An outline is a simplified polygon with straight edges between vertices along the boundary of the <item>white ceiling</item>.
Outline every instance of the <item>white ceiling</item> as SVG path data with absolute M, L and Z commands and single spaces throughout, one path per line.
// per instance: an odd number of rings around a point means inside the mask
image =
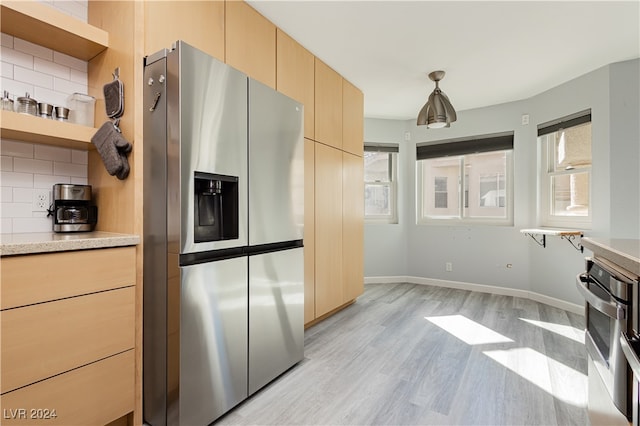
M 365 93 L 365 117 L 404 119 L 415 118 L 435 85 L 426 77 L 429 72 L 441 69 L 447 74 L 439 85 L 458 111 L 525 99 L 610 63 L 640 57 L 640 1 L 549 1 L 492 1 L 273 1 L 247 0 L 253 7 Z

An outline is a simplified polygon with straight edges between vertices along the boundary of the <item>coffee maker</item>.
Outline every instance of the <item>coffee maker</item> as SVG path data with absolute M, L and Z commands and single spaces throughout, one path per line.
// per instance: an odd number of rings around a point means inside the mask
M 53 187 L 53 210 L 49 210 L 53 217 L 53 232 L 85 232 L 93 230 L 97 221 L 97 207 L 92 204 L 91 193 L 91 185 L 55 184 Z

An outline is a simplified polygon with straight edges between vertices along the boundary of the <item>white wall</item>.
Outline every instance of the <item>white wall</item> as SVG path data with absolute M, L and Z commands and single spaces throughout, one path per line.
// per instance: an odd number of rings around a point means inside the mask
M 408 142 L 404 141 L 405 125 L 404 121 L 394 120 L 371 119 L 366 118 L 364 129 L 364 142 L 395 143 L 399 145 L 398 163 L 399 167 L 398 174 L 398 186 L 400 190 L 398 196 L 398 224 L 365 224 L 365 240 L 364 244 L 365 256 L 365 276 L 393 276 L 406 275 L 407 267 L 407 230 L 406 223 L 409 218 L 409 200 L 404 189 L 407 184 L 413 177 L 413 173 L 404 166 L 407 162 L 406 158 L 410 149 Z
M 0 233 L 46 232 L 52 230 L 52 219 L 46 217 L 46 212 L 32 212 L 32 201 L 33 191 L 37 189 L 48 189 L 50 193 L 53 185 L 57 183 L 87 184 L 87 152 L 38 144 L 2 139 L 0 143 Z M 38 101 L 67 107 L 67 97 L 74 92 L 87 93 L 88 63 L 65 54 L 29 42 L 1 32 L 0 59 L 1 70 L 0 87 L 0 95 L 5 90 L 9 92 L 15 104 L 16 99 L 28 92 L 30 96 Z M 87 22 L 87 1 L 50 0 L 42 2 L 82 21 Z
M 415 120 L 399 121 L 365 120 L 365 141 L 394 142 L 393 137 L 400 138 L 408 130 L 412 141 L 401 143 L 401 168 L 405 171 L 401 189 L 404 198 L 400 229 L 391 225 L 365 225 L 365 277 L 378 277 L 402 275 L 488 285 L 529 291 L 579 305 L 584 302 L 575 288 L 575 275 L 584 270 L 584 258 L 589 252 L 581 253 L 557 237 L 548 237 L 546 249 L 539 246 L 518 230 L 539 226 L 537 211 L 538 148 L 536 125 L 590 108 L 592 112 L 593 141 L 592 192 L 593 223 L 591 230 L 584 230 L 587 236 L 639 238 L 640 194 L 639 156 L 639 60 L 634 60 L 604 67 L 526 100 L 459 112 L 457 121 L 448 129 L 427 130 L 425 126 L 415 126 Z M 514 130 L 514 226 L 455 226 L 417 225 L 415 214 L 415 143 L 494 133 Z M 385 251 L 396 257 L 398 252 L 407 253 L 406 261 L 395 264 L 380 260 Z M 529 114 L 530 125 L 521 125 L 521 114 Z M 445 262 L 453 263 L 453 272 L 445 272 Z M 401 265 L 407 268 L 399 272 Z

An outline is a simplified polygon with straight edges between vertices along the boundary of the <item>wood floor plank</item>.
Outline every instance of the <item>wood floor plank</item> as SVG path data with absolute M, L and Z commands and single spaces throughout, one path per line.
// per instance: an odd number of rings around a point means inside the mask
M 366 285 L 364 294 L 352 305 L 305 331 L 305 359 L 217 422 L 224 425 L 522 425 L 588 424 L 586 408 L 586 354 L 580 338 L 584 325 L 584 317 L 527 299 L 422 285 L 396 283 Z M 470 332 L 464 328 L 472 328 L 473 334 L 486 334 L 487 339 L 466 339 Z

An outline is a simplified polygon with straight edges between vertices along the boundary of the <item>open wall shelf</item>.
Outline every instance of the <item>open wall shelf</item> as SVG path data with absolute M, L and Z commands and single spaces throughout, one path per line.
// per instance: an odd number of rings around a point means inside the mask
M 584 248 L 581 243 L 581 239 L 583 235 L 583 231 L 579 230 L 574 230 L 552 229 L 546 228 L 548 229 L 521 229 L 520 232 L 531 237 L 536 243 L 543 247 L 546 247 L 546 236 L 557 236 L 568 241 L 575 249 L 581 252 L 584 252 Z M 581 238 L 576 243 L 577 238 Z
M 2 32 L 69 55 L 87 61 L 91 59 L 107 48 L 109 43 L 109 36 L 107 32 L 65 14 L 47 5 L 33 1 L 3 1 L 0 5 L 0 27 Z
M 98 129 L 85 126 L 27 115 L 9 111 L 0 111 L 0 137 L 3 139 L 9 139 L 27 142 L 53 145 L 77 149 L 87 150 L 92 147 L 91 139 Z

